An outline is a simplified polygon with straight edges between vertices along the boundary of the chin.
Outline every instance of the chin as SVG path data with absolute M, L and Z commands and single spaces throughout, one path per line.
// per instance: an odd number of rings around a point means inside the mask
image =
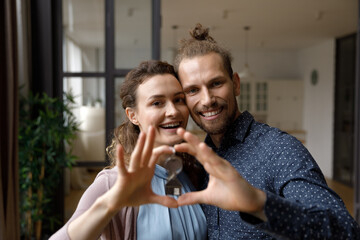
M 183 142 L 182 138 L 179 137 L 179 136 L 176 136 L 172 137 L 167 137 L 160 139 L 159 140 L 155 142 L 155 146 L 154 147 L 162 146 L 163 145 L 167 145 L 172 146 L 176 144 L 178 144 L 182 142 Z
M 207 133 L 211 135 L 220 134 L 224 133 L 227 129 L 229 123 L 224 122 L 220 121 L 222 122 L 219 122 L 211 124 L 202 122 L 199 124 L 197 124 L 199 127 Z
M 168 145 L 172 146 L 177 144 L 181 144 L 179 143 L 183 142 L 183 139 L 179 138 L 179 139 L 169 141 L 168 144 Z

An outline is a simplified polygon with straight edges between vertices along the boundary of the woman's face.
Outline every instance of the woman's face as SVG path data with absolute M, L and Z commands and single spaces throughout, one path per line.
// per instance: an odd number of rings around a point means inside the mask
M 141 131 L 147 131 L 148 127 L 151 125 L 155 127 L 156 134 L 154 147 L 166 144 L 167 145 L 173 145 L 182 141 L 182 139 L 175 133 L 178 127 L 186 128 L 189 114 L 188 109 L 185 103 L 185 97 L 181 86 L 178 80 L 173 76 L 169 74 L 164 74 L 162 75 L 156 75 L 147 79 L 141 84 L 138 86 L 136 94 L 137 98 L 137 104 L 135 109 L 127 108 L 126 112 L 130 120 L 135 124 L 139 126 Z

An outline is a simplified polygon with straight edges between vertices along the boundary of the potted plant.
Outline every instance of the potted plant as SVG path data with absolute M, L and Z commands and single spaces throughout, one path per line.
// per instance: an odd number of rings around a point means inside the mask
M 78 130 L 78 124 L 72 112 L 72 106 L 75 100 L 71 94 L 64 94 L 64 99 L 50 98 L 46 93 L 34 95 L 30 93 L 28 97 L 20 97 L 20 104 L 19 143 L 19 167 L 21 227 L 21 232 L 22 238 L 29 239 L 42 239 L 42 232 L 54 232 L 54 223 L 58 223 L 62 220 L 52 212 L 54 201 L 53 197 L 63 176 L 63 169 L 72 166 L 77 158 L 71 154 L 71 147 Z M 65 151 L 65 144 L 70 145 L 70 151 Z

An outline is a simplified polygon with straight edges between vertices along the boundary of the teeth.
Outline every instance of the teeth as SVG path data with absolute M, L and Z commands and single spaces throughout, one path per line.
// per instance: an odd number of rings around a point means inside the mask
M 204 113 L 201 114 L 206 117 L 210 117 L 215 115 L 219 113 L 220 113 L 221 109 L 218 109 L 220 110 L 208 112 Z
M 162 127 L 165 127 L 170 128 L 179 126 L 180 124 L 178 121 L 177 123 L 173 123 L 162 125 Z

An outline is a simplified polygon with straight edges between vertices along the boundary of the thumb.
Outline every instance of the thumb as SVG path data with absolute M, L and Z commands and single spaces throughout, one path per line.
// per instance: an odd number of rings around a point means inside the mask
M 167 196 L 162 196 L 154 194 L 150 197 L 150 201 L 151 203 L 155 203 L 171 208 L 176 208 L 178 207 L 178 203 L 174 198 Z
M 204 191 L 203 189 L 203 191 L 193 192 L 189 192 L 182 195 L 178 198 L 178 202 L 179 206 L 188 205 L 190 205 L 202 203 L 206 203 L 203 199 Z

